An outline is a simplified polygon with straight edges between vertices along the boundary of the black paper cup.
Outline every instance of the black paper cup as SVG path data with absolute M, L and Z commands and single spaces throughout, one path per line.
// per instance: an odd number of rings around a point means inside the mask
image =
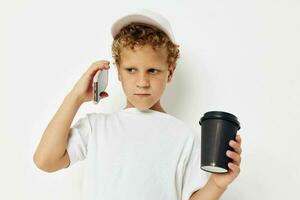
M 230 150 L 234 151 L 232 147 L 229 145 L 229 141 L 235 139 L 237 132 L 240 128 L 240 124 L 236 116 L 230 113 L 221 111 L 209 111 L 211 112 L 206 112 L 199 122 L 201 126 L 201 168 L 202 170 L 214 173 L 224 173 L 229 172 L 228 163 L 234 161 L 226 155 L 226 151 Z

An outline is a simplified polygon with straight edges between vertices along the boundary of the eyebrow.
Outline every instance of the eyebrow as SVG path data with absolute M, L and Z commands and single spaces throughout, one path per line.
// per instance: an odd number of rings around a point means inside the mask
M 137 69 L 137 67 L 133 66 L 126 66 L 123 68 L 129 69 L 127 68 L 133 69 Z M 159 66 L 150 66 L 145 68 L 150 68 L 150 69 L 154 68 L 161 69 L 161 67 Z

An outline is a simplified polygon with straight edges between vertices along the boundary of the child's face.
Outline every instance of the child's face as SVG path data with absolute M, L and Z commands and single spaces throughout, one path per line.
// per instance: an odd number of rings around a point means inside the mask
M 166 83 L 170 82 L 175 66 L 168 68 L 167 57 L 167 53 L 166 49 L 162 49 L 154 51 L 150 45 L 147 45 L 142 47 L 136 47 L 134 52 L 129 47 L 121 49 L 121 54 L 120 65 L 118 69 L 118 79 L 121 81 L 123 89 L 127 97 L 127 107 L 135 107 L 143 110 L 151 108 L 160 108 L 160 98 L 164 91 Z M 151 94 L 149 95 L 138 95 L 136 94 Z

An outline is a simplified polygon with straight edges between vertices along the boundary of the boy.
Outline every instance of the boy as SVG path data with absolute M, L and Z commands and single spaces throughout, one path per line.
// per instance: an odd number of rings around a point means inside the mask
M 115 22 L 111 29 L 114 40 L 112 47 L 113 56 L 118 70 L 118 78 L 122 84 L 123 90 L 127 98 L 127 105 L 123 110 L 113 113 L 90 113 L 85 117 L 78 120 L 74 126 L 70 128 L 71 123 L 77 111 L 82 103 L 92 100 L 92 79 L 98 70 L 110 68 L 108 61 L 100 61 L 93 63 L 66 97 L 63 103 L 45 131 L 34 156 L 35 163 L 41 169 L 48 172 L 52 172 L 68 167 L 81 160 L 85 160 L 86 164 L 83 188 L 82 199 L 93 200 L 115 200 L 119 199 L 134 200 L 198 200 L 202 199 L 207 200 L 218 199 L 239 173 L 241 146 L 241 138 L 237 135 L 237 142 L 230 144 L 236 151 L 227 155 L 235 161 L 230 167 L 231 171 L 226 174 L 212 174 L 207 182 L 207 173 L 200 169 L 200 142 L 196 132 L 191 129 L 178 119 L 166 113 L 160 103 L 160 99 L 166 86 L 172 79 L 179 53 L 169 22 L 162 16 L 149 10 L 140 10 L 142 11 L 125 16 Z M 99 97 L 104 98 L 109 95 L 104 91 Z

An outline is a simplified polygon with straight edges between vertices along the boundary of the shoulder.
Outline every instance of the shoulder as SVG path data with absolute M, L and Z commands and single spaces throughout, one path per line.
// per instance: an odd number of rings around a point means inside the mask
M 89 113 L 86 113 L 82 118 L 81 116 L 77 122 L 77 124 L 83 124 L 83 123 L 88 125 L 92 127 L 95 124 L 99 123 L 99 122 L 104 120 L 107 116 L 107 114 L 105 113 L 100 113 L 93 112 Z
M 188 132 L 190 136 L 194 136 L 196 132 L 195 131 L 188 123 L 182 120 L 175 117 L 174 116 L 174 120 L 173 120 L 175 124 Z
M 87 113 L 86 116 L 89 120 L 96 120 L 108 118 L 114 114 L 115 113 L 111 113 L 97 112 L 90 112 L 92 113 Z
M 101 124 L 106 123 L 104 124 L 111 123 L 116 123 L 118 122 L 117 118 L 118 119 L 121 117 L 115 112 L 108 113 L 102 112 L 91 112 L 86 114 L 86 117 L 89 121 L 91 125 L 97 124 Z
M 199 139 L 199 136 L 196 130 L 193 128 L 186 122 L 181 119 L 174 117 L 170 120 L 171 127 L 172 126 L 177 130 L 183 134 L 184 134 L 185 138 L 192 141 L 196 139 L 196 140 Z
M 175 118 L 177 119 L 176 120 L 177 124 L 181 127 L 181 130 L 184 130 L 186 137 L 187 140 L 191 143 L 197 143 L 197 145 L 199 145 L 201 137 L 200 132 L 196 131 L 196 129 L 192 127 L 189 123 L 184 121 L 180 119 Z
M 168 113 L 168 117 L 163 119 L 165 119 L 168 122 L 169 126 L 174 127 L 172 128 L 179 131 L 177 132 L 182 132 L 186 134 L 187 135 L 192 135 L 193 133 L 193 131 L 189 125 L 184 121 L 183 120 L 176 117 L 172 115 L 169 115 Z M 160 120 L 162 120 L 161 118 Z

